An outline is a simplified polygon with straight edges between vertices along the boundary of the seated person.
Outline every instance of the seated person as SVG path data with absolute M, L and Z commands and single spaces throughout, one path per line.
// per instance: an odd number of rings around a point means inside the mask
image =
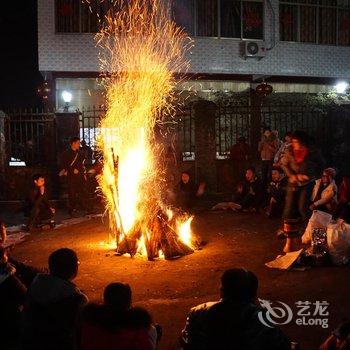
M 150 314 L 146 310 L 136 307 L 132 307 L 132 292 L 129 284 L 117 283 L 111 283 L 104 289 L 103 304 L 90 303 L 84 308 L 82 316 L 81 339 L 81 350 L 87 350 L 112 349 L 122 349 L 126 350 L 130 349 L 151 350 L 156 348 L 157 342 L 157 330 L 152 326 Z
M 246 169 L 245 180 L 246 181 L 238 183 L 235 194 L 233 196 L 232 201 L 225 202 L 221 202 L 212 207 L 212 210 L 223 209 L 223 210 L 230 209 L 234 211 L 258 211 L 261 204 L 262 204 L 264 191 L 263 190 L 261 181 L 259 180 L 253 167 Z
M 334 180 L 335 174 L 336 176 L 336 171 L 332 168 L 328 168 L 323 171 L 321 179 L 316 180 L 311 197 L 312 204 L 310 206 L 310 210 L 320 210 L 328 213 L 333 214 L 337 204 L 337 186 Z
M 0 323 L 1 345 L 1 349 L 19 349 L 19 345 L 18 341 L 20 333 L 20 320 L 21 310 L 24 304 L 27 291 L 27 289 L 37 274 L 44 271 L 41 269 L 37 269 L 14 260 L 9 255 L 8 250 L 0 246 L 0 308 L 1 312 Z
M 0 319 L 1 339 L 1 348 L 8 349 L 15 349 L 18 345 L 18 340 L 20 333 L 20 312 L 25 300 L 27 289 L 23 283 L 16 277 L 16 270 L 14 266 L 8 262 L 7 249 L 0 247 L 0 305 L 1 315 Z
M 272 218 L 277 217 L 281 217 L 284 206 L 286 190 L 287 180 L 285 176 L 281 173 L 279 169 L 273 169 L 272 172 L 271 181 L 268 187 L 268 206 L 267 213 L 268 217 Z
M 225 271 L 221 278 L 220 301 L 208 302 L 192 308 L 187 318 L 186 324 L 181 336 L 180 340 L 184 349 L 199 349 L 203 350 L 210 349 L 231 349 L 248 350 L 252 349 L 259 350 L 267 349 L 272 350 L 289 350 L 291 346 L 290 340 L 283 334 L 279 328 L 265 325 L 260 321 L 258 315 L 265 312 L 260 306 L 256 304 L 258 284 L 258 279 L 253 273 L 244 269 L 233 268 Z
M 253 211 L 258 211 L 262 203 L 264 193 L 262 184 L 257 175 L 256 174 L 255 168 L 251 167 L 246 170 L 245 181 L 237 186 L 237 190 L 233 197 L 233 202 L 238 205 L 236 209 L 241 209 L 244 211 L 250 210 Z
M 179 208 L 185 210 L 191 210 L 195 203 L 196 197 L 199 197 L 203 195 L 205 188 L 205 183 L 201 182 L 199 186 L 196 186 L 191 179 L 189 173 L 185 172 L 182 172 L 180 182 L 176 186 L 174 191 L 175 197 L 175 205 Z
M 0 219 L 0 247 L 5 244 L 7 237 L 7 233 L 5 224 Z
M 76 349 L 78 325 L 78 317 L 82 309 L 87 302 L 87 298 L 73 282 L 78 273 L 79 260 L 76 254 L 73 250 L 66 248 L 62 248 L 53 252 L 48 258 L 49 273 L 39 273 L 34 279 L 28 291 L 25 304 L 22 315 L 22 350 L 45 349 L 57 350 L 62 349 Z
M 334 218 L 338 218 L 342 219 L 347 222 L 350 222 L 350 176 L 344 176 L 341 184 L 339 190 L 338 204 L 335 211 L 334 216 Z
M 33 177 L 33 185 L 28 194 L 25 205 L 24 209 L 25 215 L 29 217 L 27 228 L 29 231 L 45 223 L 50 224 L 51 228 L 55 226 L 54 216 L 55 210 L 50 204 L 47 195 L 45 184 L 45 179 L 43 175 L 39 174 L 35 174 Z

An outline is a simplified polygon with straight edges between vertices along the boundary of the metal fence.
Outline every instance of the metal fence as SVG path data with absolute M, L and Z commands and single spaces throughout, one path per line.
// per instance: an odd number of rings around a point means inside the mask
M 174 114 L 171 119 L 171 123 L 174 127 L 177 136 L 178 148 L 182 152 L 183 160 L 194 160 L 195 156 L 195 130 L 193 109 L 192 105 L 185 105 L 187 106 L 182 106 L 176 109 Z M 93 150 L 95 147 L 97 138 L 101 131 L 99 126 L 101 119 L 106 115 L 106 110 L 98 107 L 93 106 L 89 108 L 85 108 L 82 110 L 79 118 L 80 122 L 80 136 Z
M 101 119 L 106 115 L 106 109 L 99 107 L 92 106 L 88 108 L 83 108 L 79 118 L 80 126 L 80 135 L 81 139 L 85 141 L 87 145 L 89 145 L 94 150 L 96 146 L 96 141 L 99 134 L 100 134 L 100 130 L 99 126 Z
M 8 165 L 24 166 L 39 165 L 49 165 L 55 160 L 56 152 L 56 131 L 55 116 L 53 112 L 49 111 L 28 109 L 18 110 L 7 111 L 8 116 L 5 120 L 5 129 L 4 131 L 6 143 L 5 151 L 6 153 L 6 161 Z
M 259 119 L 258 125 L 269 125 L 273 130 L 277 130 L 281 139 L 287 131 L 299 129 L 307 131 L 321 146 L 326 145 L 330 136 L 330 116 L 323 110 L 304 105 L 270 105 L 259 107 L 253 107 L 248 104 L 241 105 L 218 105 L 215 124 L 216 159 L 226 159 L 230 149 L 237 141 L 238 137 L 243 136 L 250 142 L 253 134 L 259 133 L 259 130 L 253 130 L 253 121 L 256 126 L 254 117 Z M 8 116 L 5 120 L 6 157 L 8 165 L 50 164 L 56 160 L 56 126 L 55 115 L 54 111 L 32 110 L 19 110 L 7 111 Z M 182 154 L 183 160 L 195 160 L 195 115 L 193 105 L 189 104 L 177 108 L 172 119 L 174 127 L 173 129 L 177 136 L 177 148 Z M 96 145 L 96 140 L 100 132 L 99 123 L 107 111 L 103 108 L 94 106 L 82 110 L 79 116 L 80 136 L 93 150 Z
M 183 160 L 195 160 L 195 126 L 193 106 L 189 105 L 178 109 L 174 117 L 177 127 L 178 143 L 178 147 L 182 154 Z
M 246 106 L 218 106 L 217 117 L 215 123 L 216 149 L 216 155 L 217 159 L 222 159 L 226 158 L 229 153 L 230 148 L 236 143 L 238 138 L 242 136 L 246 138 L 248 143 L 250 139 L 250 132 L 251 110 L 250 106 L 246 105 Z
M 277 131 L 281 139 L 287 132 L 291 132 L 297 130 L 304 130 L 312 136 L 321 147 L 326 145 L 330 136 L 329 130 L 330 124 L 330 119 L 328 114 L 323 110 L 311 106 L 303 105 L 271 105 L 255 107 L 247 105 L 241 106 L 219 106 L 216 121 L 216 151 L 217 159 L 223 159 L 227 158 L 230 149 L 237 141 L 238 137 L 243 136 L 247 139 L 248 143 L 252 137 L 253 132 L 259 132 L 259 130 L 253 130 L 252 125 L 253 118 L 260 118 L 259 124 L 262 126 L 266 125 Z

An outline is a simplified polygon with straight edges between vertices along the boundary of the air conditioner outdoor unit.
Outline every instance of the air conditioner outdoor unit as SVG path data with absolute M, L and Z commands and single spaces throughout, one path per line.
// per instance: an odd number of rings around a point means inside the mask
M 265 42 L 261 41 L 256 41 L 258 42 L 252 41 L 242 41 L 240 44 L 240 51 L 241 57 L 245 59 L 250 58 L 256 58 L 260 60 L 261 59 L 266 56 L 266 49 Z

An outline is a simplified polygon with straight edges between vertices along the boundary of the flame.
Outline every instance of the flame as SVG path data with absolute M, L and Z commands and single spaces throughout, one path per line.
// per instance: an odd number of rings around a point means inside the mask
M 102 154 L 103 166 L 102 174 L 98 179 L 100 188 L 105 198 L 111 232 L 117 232 L 117 244 L 124 240 L 128 240 L 135 232 L 142 232 L 137 242 L 137 252 L 143 255 L 147 254 L 146 246 L 151 238 L 149 232 L 152 223 L 162 205 L 161 194 L 164 190 L 162 177 L 164 173 L 157 159 L 161 151 L 161 147 L 155 140 L 154 128 L 161 120 L 161 109 L 170 111 L 175 82 L 172 72 L 186 71 L 188 64 L 184 58 L 185 53 L 191 48 L 192 42 L 182 30 L 171 19 L 171 11 L 162 4 L 162 0 L 114 0 L 105 18 L 101 19 L 101 30 L 96 36 L 96 41 L 99 48 L 103 84 L 106 88 L 107 110 L 105 118 L 101 122 L 100 127 L 102 131 L 97 145 Z M 190 240 L 191 218 L 177 228 L 182 241 L 187 244 Z M 158 256 L 165 256 L 160 249 Z
M 183 222 L 179 221 L 177 225 L 177 229 L 178 231 L 179 237 L 183 243 L 184 243 L 190 247 L 193 248 L 192 237 L 191 224 L 193 219 L 193 215 Z

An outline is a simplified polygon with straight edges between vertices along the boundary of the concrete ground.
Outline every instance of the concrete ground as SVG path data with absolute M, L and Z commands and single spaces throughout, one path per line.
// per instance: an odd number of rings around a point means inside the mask
M 193 306 L 203 302 L 218 299 L 219 279 L 225 269 L 236 266 L 242 266 L 255 272 L 260 279 L 259 298 L 287 303 L 294 310 L 294 318 L 290 323 L 281 327 L 290 338 L 301 343 L 302 349 L 311 350 L 316 348 L 342 318 L 350 316 L 350 290 L 349 267 L 320 267 L 302 271 L 280 271 L 267 268 L 264 263 L 273 259 L 281 252 L 284 243 L 275 239 L 274 233 L 278 225 L 278 221 L 274 222 L 258 214 L 241 214 L 218 212 L 204 212 L 194 217 L 193 230 L 209 243 L 201 250 L 177 260 L 149 262 L 142 258 L 116 257 L 102 242 L 108 239 L 107 227 L 98 218 L 71 227 L 37 233 L 30 236 L 28 240 L 15 248 L 13 255 L 18 259 L 34 265 L 45 266 L 49 254 L 55 249 L 62 247 L 70 247 L 77 251 L 81 264 L 76 283 L 88 296 L 92 300 L 100 300 L 103 289 L 110 281 L 121 281 L 129 283 L 133 290 L 133 298 L 135 303 L 143 306 L 150 310 L 155 321 L 163 326 L 163 337 L 159 349 L 178 349 L 177 339 L 184 324 L 188 310 Z M 296 305 L 297 301 L 325 301 L 329 302 L 329 328 L 297 325 Z

